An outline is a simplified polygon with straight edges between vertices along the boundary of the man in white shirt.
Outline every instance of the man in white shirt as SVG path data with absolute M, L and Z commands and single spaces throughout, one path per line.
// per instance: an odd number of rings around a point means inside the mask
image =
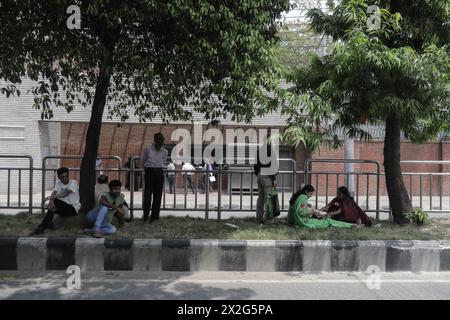
M 44 202 L 49 200 L 48 209 L 46 214 L 43 220 L 36 230 L 34 230 L 31 235 L 36 235 L 43 234 L 47 228 L 54 229 L 53 220 L 55 213 L 65 217 L 72 216 L 76 216 L 80 207 L 78 186 L 76 180 L 69 179 L 69 169 L 65 167 L 60 167 L 57 171 L 58 180 L 57 180 L 52 194 L 48 197 L 44 198 Z
M 171 162 L 170 162 L 167 167 L 167 171 L 166 175 L 168 179 L 169 185 L 169 190 L 171 194 L 175 193 L 175 165 Z
M 182 162 L 182 170 L 183 170 L 182 174 L 184 178 L 184 182 L 186 185 L 186 179 L 189 184 L 190 189 L 191 187 L 192 193 L 195 193 L 195 187 L 192 181 L 192 176 L 195 172 L 195 168 L 189 163 L 186 163 Z
M 145 182 L 143 212 L 144 210 L 143 220 L 144 224 L 148 220 L 151 207 L 151 210 L 150 224 L 159 219 L 159 215 L 161 203 L 161 199 L 163 190 L 164 178 L 163 169 L 169 152 L 163 147 L 164 141 L 164 137 L 161 132 L 154 135 L 154 144 L 153 144 L 143 150 L 142 161 L 145 172 L 144 180 Z
M 209 191 L 213 190 L 212 189 L 212 185 L 211 183 L 215 181 L 215 178 L 212 172 L 213 168 L 212 165 L 212 161 L 210 158 L 206 157 L 204 160 L 204 166 L 203 168 L 204 172 L 201 185 L 202 191 L 202 193 L 206 193 L 207 178 L 208 180 L 209 178 L 208 186 L 209 184 Z

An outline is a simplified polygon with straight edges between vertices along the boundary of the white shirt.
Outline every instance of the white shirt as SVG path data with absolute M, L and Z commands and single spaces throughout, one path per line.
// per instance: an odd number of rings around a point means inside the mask
M 65 185 L 58 179 L 55 184 L 54 191 L 56 191 L 58 195 L 59 194 L 69 190 L 73 191 L 71 193 L 65 197 L 59 198 L 58 199 L 68 204 L 73 206 L 77 212 L 79 210 L 81 206 L 79 200 L 79 193 L 78 188 L 77 181 L 71 179 L 67 185 Z
M 168 175 L 169 176 L 174 176 L 175 174 L 174 169 L 175 171 L 175 165 L 173 163 L 169 163 L 167 167 Z
M 96 184 L 94 189 L 95 195 L 96 205 L 99 205 L 99 201 L 102 194 L 108 192 L 109 192 L 109 188 L 108 184 L 104 183 L 105 184 Z
M 168 150 L 163 147 L 162 146 L 160 150 L 156 150 L 154 144 L 152 144 L 152 145 L 144 149 L 143 155 L 142 156 L 142 160 L 144 168 L 162 168 L 166 165 L 165 164 L 168 154 Z
M 195 169 L 191 164 L 187 163 L 185 163 L 182 168 L 183 172 L 185 170 L 189 172 L 184 172 L 181 174 L 185 175 L 183 174 L 188 173 L 186 174 L 190 176 L 194 173 L 189 171 L 195 171 Z

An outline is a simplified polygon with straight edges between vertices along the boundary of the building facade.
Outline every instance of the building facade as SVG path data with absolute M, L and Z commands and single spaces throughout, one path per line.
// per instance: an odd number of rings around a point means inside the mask
M 4 168 L 28 166 L 24 159 L 3 159 L 1 155 L 30 155 L 34 160 L 34 167 L 42 168 L 42 161 L 46 156 L 67 155 L 83 155 L 86 133 L 91 111 L 89 107 L 76 106 L 72 112 L 68 113 L 63 109 L 54 108 L 54 117 L 50 120 L 42 120 L 39 110 L 33 109 L 34 97 L 30 90 L 34 83 L 30 80 L 25 78 L 18 88 L 21 92 L 20 96 L 6 97 L 0 96 L 0 169 L 0 181 L 14 180 L 18 178 L 18 172 L 7 173 Z M 119 156 L 125 165 L 130 157 L 140 156 L 144 148 L 152 143 L 154 134 L 161 131 L 166 138 L 166 145 L 170 150 L 180 141 L 172 140 L 173 131 L 183 129 L 193 133 L 195 125 L 200 125 L 205 132 L 209 127 L 201 114 L 193 113 L 193 122 L 176 122 L 164 125 L 160 118 L 155 118 L 149 123 L 140 123 L 137 118 L 132 116 L 124 125 L 117 119 L 108 119 L 105 109 L 98 153 L 101 156 Z M 402 139 L 401 148 L 401 160 L 450 160 L 450 146 L 448 141 L 437 141 L 418 145 Z M 274 129 L 283 130 L 288 117 L 275 112 L 260 118 L 255 118 L 250 124 L 238 123 L 223 118 L 216 128 L 226 136 L 226 130 L 242 129 L 256 132 L 257 136 L 263 130 Z M 371 160 L 383 161 L 383 145 L 384 131 L 382 127 L 369 127 L 374 139 L 371 141 L 355 141 L 355 158 Z M 295 158 L 297 171 L 304 170 L 305 150 L 301 146 L 296 149 L 288 146 L 280 146 L 280 158 Z M 404 172 L 449 172 L 449 165 L 408 164 L 401 167 Z M 323 146 L 320 151 L 313 154 L 312 159 L 344 159 L 343 149 L 331 150 Z M 423 187 L 427 190 L 431 187 L 433 193 L 448 192 L 449 186 L 433 178 L 423 182 Z M 79 167 L 79 161 L 58 160 L 50 159 L 45 164 L 49 169 L 64 165 L 75 168 Z M 313 169 L 334 172 L 343 172 L 343 165 L 334 165 L 331 171 L 329 164 L 314 164 Z M 343 182 L 330 175 L 328 183 L 322 179 L 314 181 L 323 191 L 324 185 L 334 186 Z M 34 175 L 34 185 L 42 185 L 42 172 L 36 171 Z M 102 159 L 102 167 L 107 169 L 116 165 L 114 160 Z M 374 171 L 369 165 L 355 165 L 355 171 Z M 280 164 L 280 170 L 293 170 L 289 162 Z M 194 143 L 193 148 L 204 148 L 207 142 Z M 419 183 L 413 182 L 412 192 L 419 192 Z M 54 179 L 46 178 L 46 188 L 51 187 Z M 0 183 L 0 193 L 6 192 L 7 184 Z M 297 185 L 303 183 L 304 176 L 297 175 Z M 381 194 L 386 194 L 384 179 L 381 184 Z M 374 184 L 370 183 L 369 192 L 374 195 Z M 18 188 L 14 182 L 8 187 L 13 190 Z M 27 182 L 27 178 L 22 176 L 24 186 Z M 293 186 L 289 182 L 285 182 L 286 187 Z M 365 188 L 364 181 L 360 187 Z M 250 139 L 243 142 L 249 143 Z

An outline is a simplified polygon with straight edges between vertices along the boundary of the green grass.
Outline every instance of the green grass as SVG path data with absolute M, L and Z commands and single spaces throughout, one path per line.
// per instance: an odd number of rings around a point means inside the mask
M 110 239 L 225 239 L 250 240 L 383 240 L 450 240 L 450 220 L 438 219 L 432 220 L 426 225 L 420 227 L 412 225 L 400 227 L 388 222 L 375 222 L 381 224 L 380 228 L 345 229 L 335 229 L 315 230 L 299 229 L 288 226 L 285 219 L 276 219 L 264 225 L 259 225 L 254 218 L 240 218 L 228 219 L 221 222 L 199 218 L 179 217 L 170 216 L 161 218 L 158 222 L 151 224 L 145 224 L 139 219 L 127 224 L 114 235 L 106 237 Z M 39 214 L 30 215 L 26 213 L 21 213 L 15 216 L 0 214 L 0 237 L 27 236 L 39 224 L 42 218 Z M 73 219 L 71 225 L 53 231 L 49 230 L 42 237 L 88 237 Z M 226 225 L 226 223 L 238 226 L 238 228 Z

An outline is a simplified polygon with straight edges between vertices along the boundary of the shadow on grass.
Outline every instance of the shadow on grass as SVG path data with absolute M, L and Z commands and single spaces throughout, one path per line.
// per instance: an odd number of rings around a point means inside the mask
M 443 240 L 450 239 L 450 220 L 438 219 L 431 220 L 429 224 L 422 226 L 409 225 L 401 227 L 386 221 L 378 221 L 373 224 L 379 224 L 379 227 L 356 229 L 331 229 L 313 230 L 294 228 L 288 225 L 285 218 L 275 219 L 263 225 L 258 224 L 255 218 L 233 218 L 218 222 L 217 220 L 207 220 L 200 218 L 167 216 L 152 224 L 143 223 L 141 219 L 137 219 L 127 224 L 114 235 L 106 237 L 110 239 L 225 239 L 248 240 Z M 30 214 L 22 213 L 15 216 L 7 215 L 0 215 L 0 236 L 26 237 L 40 222 L 43 217 L 39 214 L 28 215 Z M 56 230 L 48 230 L 42 237 L 67 237 L 71 238 L 90 237 L 80 228 L 78 223 L 68 224 L 64 227 Z

